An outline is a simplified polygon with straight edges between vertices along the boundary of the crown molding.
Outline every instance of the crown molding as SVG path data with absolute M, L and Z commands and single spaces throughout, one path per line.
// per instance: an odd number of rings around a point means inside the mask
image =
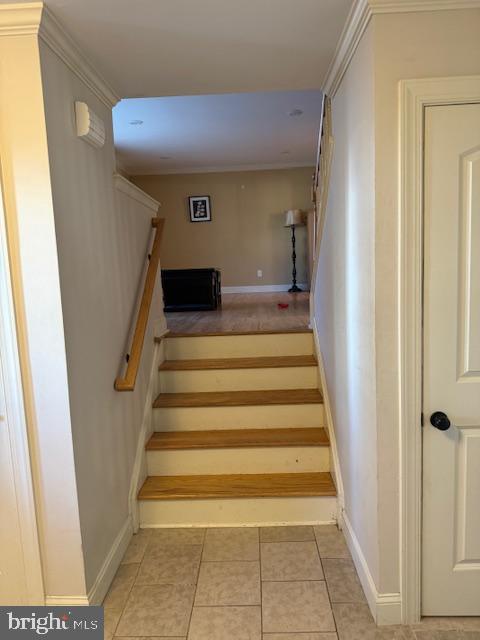
M 325 94 L 333 98 L 337 91 L 363 34 L 368 26 L 372 14 L 372 10 L 368 0 L 355 0 L 349 13 L 344 27 L 341 34 L 333 57 L 323 82 L 323 90 Z
M 0 37 L 7 36 L 32 35 L 38 34 L 42 13 L 43 5 L 40 1 L 22 4 L 0 4 Z
M 37 35 L 53 52 L 57 54 L 73 73 L 110 109 L 119 101 L 119 97 L 108 83 L 94 68 L 71 37 L 42 1 L 22 4 L 10 4 L 0 5 L 0 36 L 14 36 Z
M 314 163 L 302 162 L 300 163 L 285 163 L 251 164 L 233 165 L 197 166 L 193 167 L 189 166 L 175 167 L 176 168 L 156 167 L 150 168 L 147 173 L 141 169 L 128 170 L 129 175 L 135 176 L 156 175 L 184 175 L 210 173 L 230 173 L 241 172 L 262 171 L 283 170 L 308 168 L 314 171 Z
M 363 34 L 367 27 L 372 16 L 377 14 L 456 10 L 480 8 L 480 0 L 355 0 L 353 4 L 339 39 L 333 58 L 322 83 L 324 92 L 331 97 L 335 95 Z
M 46 6 L 44 6 L 40 25 L 39 36 L 63 61 L 105 105 L 111 109 L 119 101 L 119 97 L 108 83 L 94 68 L 81 51 L 78 46 L 71 37 Z
M 480 0 L 368 0 L 373 13 L 396 13 L 453 10 L 480 8 Z
M 161 205 L 160 203 L 130 181 L 120 174 L 116 173 L 113 176 L 115 188 L 119 191 L 155 212 L 158 212 Z

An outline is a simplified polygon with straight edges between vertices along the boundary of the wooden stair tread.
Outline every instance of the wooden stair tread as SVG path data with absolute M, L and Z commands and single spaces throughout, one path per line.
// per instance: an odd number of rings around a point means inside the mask
M 197 359 L 175 360 L 165 360 L 159 367 L 159 371 L 194 370 L 213 370 L 236 369 L 271 368 L 300 367 L 317 366 L 317 361 L 313 355 L 297 355 L 295 356 L 281 356 L 259 357 L 233 358 Z
M 145 448 L 150 451 L 163 450 L 177 450 L 231 448 L 262 447 L 315 446 L 329 446 L 329 438 L 324 428 L 270 428 L 266 429 L 245 429 L 163 432 L 154 432 Z
M 164 338 L 204 337 L 228 336 L 259 335 L 271 335 L 294 334 L 312 334 L 313 330 L 306 328 L 304 329 L 265 330 L 241 331 L 227 331 L 229 330 L 213 332 L 169 332 L 163 337 L 156 337 L 154 341 L 159 342 Z
M 322 403 L 323 399 L 321 393 L 316 389 L 297 389 L 285 390 L 226 391 L 220 392 L 195 392 L 173 393 L 161 393 L 156 399 L 153 405 L 154 408 L 181 407 L 191 407 L 242 406 L 306 404 Z
M 317 472 L 313 473 L 250 474 L 217 475 L 165 476 L 151 476 L 147 478 L 138 495 L 138 500 L 163 500 L 186 499 L 267 497 L 336 496 L 336 490 L 330 472 Z

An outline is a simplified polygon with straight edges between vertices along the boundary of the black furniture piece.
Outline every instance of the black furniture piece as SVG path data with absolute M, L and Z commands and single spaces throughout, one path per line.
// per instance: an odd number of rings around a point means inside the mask
M 162 269 L 161 273 L 164 299 L 164 307 L 165 311 L 213 310 L 221 306 L 221 276 L 220 271 L 213 268 L 203 269 Z

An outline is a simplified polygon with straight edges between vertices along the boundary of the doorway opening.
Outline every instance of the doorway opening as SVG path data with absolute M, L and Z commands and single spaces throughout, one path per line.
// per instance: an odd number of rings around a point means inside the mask
M 323 105 L 322 93 L 318 90 L 124 99 L 114 108 L 114 132 L 119 171 L 162 205 L 159 213 L 165 220 L 161 267 L 168 329 L 176 333 L 289 331 L 308 330 L 310 321 L 309 294 L 312 275 L 315 227 L 312 198 L 312 177 L 315 173 L 318 132 Z

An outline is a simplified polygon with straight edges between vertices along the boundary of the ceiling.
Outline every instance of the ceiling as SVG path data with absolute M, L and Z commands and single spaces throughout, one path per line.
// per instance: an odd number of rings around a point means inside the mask
M 353 0 L 46 0 L 46 4 L 77 42 L 88 58 L 121 97 L 132 97 L 305 89 L 320 88 Z
M 121 165 L 130 173 L 157 173 L 309 165 L 314 164 L 321 87 L 353 0 L 45 0 L 45 4 L 78 44 L 87 58 L 120 97 L 137 99 L 121 101 L 115 110 L 115 137 Z M 288 112 L 299 107 L 304 113 L 299 117 L 289 117 Z M 144 122 L 139 126 L 128 125 L 135 118 Z
M 321 92 L 317 90 L 306 91 L 230 94 L 134 99 L 122 100 L 113 110 L 115 143 L 120 166 L 130 175 L 277 168 L 314 165 L 321 107 Z

